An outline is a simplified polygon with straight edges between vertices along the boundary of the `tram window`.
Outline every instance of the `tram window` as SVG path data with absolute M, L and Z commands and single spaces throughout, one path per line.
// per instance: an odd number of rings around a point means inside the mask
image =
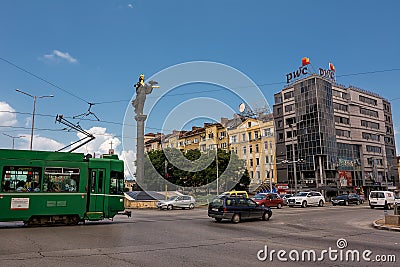
M 111 175 L 110 194 L 121 194 L 123 193 L 124 185 L 124 175 L 122 172 L 112 171 L 111 170 Z
M 44 192 L 77 192 L 79 188 L 80 170 L 78 168 L 46 167 L 45 170 L 43 189 Z
M 35 167 L 5 166 L 3 169 L 3 175 L 2 179 L 1 188 L 2 192 L 41 192 L 41 167 Z

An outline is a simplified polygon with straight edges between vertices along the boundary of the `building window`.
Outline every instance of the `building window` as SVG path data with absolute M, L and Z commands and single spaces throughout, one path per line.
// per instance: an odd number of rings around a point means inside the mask
M 336 123 L 345 124 L 349 125 L 350 123 L 350 122 L 349 118 L 347 118 L 339 116 L 335 116 L 335 121 Z
M 362 132 L 362 138 L 367 140 L 380 141 L 380 137 L 379 135 L 365 132 Z
M 266 128 L 268 129 L 264 129 L 264 135 L 265 137 L 269 137 L 272 136 L 271 132 L 271 128 Z
M 252 140 L 252 136 L 251 132 L 248 132 L 248 140 L 251 141 Z
M 352 136 L 350 136 L 350 131 L 338 129 L 336 129 L 336 134 L 337 136 L 348 137 L 348 138 Z
M 249 145 L 249 153 L 252 153 L 253 152 L 252 147 L 252 145 Z
M 379 123 L 372 122 L 363 120 L 361 120 L 361 126 L 368 128 L 375 129 L 379 129 Z
M 248 128 L 252 127 L 251 126 L 251 122 L 249 120 L 248 124 Z
M 372 105 L 377 106 L 377 100 L 367 97 L 363 96 L 364 95 L 359 95 L 359 100 L 362 102 Z
M 227 145 L 225 141 L 224 143 L 221 144 L 221 148 L 226 149 Z
M 285 112 L 289 112 L 293 111 L 294 107 L 294 104 L 289 104 L 291 105 L 286 105 L 285 108 Z
M 366 148 L 367 152 L 380 153 L 381 153 L 381 147 L 366 145 Z
M 231 136 L 231 143 L 236 143 L 237 141 L 237 136 L 235 135 L 233 136 Z
M 246 135 L 244 134 L 242 134 L 242 141 L 246 141 Z
M 260 165 L 259 158 L 256 158 L 256 166 L 259 166 Z
M 246 155 L 246 146 L 244 146 L 243 149 L 243 154 Z
M 255 152 L 258 153 L 259 153 L 259 145 L 257 144 L 255 144 Z
M 361 114 L 373 117 L 378 118 L 378 112 L 376 111 L 371 110 L 364 108 L 360 107 L 360 114 Z
M 253 164 L 253 159 L 250 159 L 250 165 L 252 168 Z
M 294 94 L 293 95 L 294 91 L 291 91 L 289 92 L 284 93 L 284 99 L 286 100 L 292 98 L 293 98 Z
M 258 131 L 255 131 L 254 133 L 255 139 L 258 139 L 259 135 Z
M 348 110 L 348 106 L 346 105 L 341 104 L 337 103 L 333 103 L 334 109 L 337 110 L 343 111 L 347 112 Z

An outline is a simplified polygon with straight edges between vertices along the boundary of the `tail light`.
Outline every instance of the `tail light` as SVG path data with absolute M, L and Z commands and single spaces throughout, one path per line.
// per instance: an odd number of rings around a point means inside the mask
M 223 209 L 223 212 L 226 212 L 227 210 L 227 208 L 225 206 Z

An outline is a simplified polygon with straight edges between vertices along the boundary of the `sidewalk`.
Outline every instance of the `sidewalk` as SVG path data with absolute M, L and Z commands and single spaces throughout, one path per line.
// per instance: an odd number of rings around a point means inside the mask
M 385 224 L 385 220 L 384 218 L 376 220 L 372 223 L 373 227 L 377 229 L 384 230 L 392 231 L 396 231 L 400 232 L 400 226 L 392 225 L 387 225 Z

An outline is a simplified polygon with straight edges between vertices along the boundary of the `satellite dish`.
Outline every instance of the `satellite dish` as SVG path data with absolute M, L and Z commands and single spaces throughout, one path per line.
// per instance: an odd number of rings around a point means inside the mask
M 245 111 L 246 107 L 247 106 L 243 103 L 242 102 L 239 106 L 239 112 L 241 112 L 241 113 Z

